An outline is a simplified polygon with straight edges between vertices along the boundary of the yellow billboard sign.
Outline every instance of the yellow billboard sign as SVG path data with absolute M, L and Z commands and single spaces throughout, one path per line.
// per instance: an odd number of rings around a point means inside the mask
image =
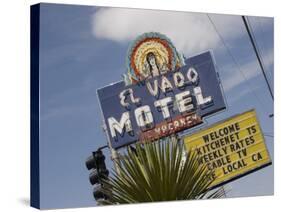
M 215 187 L 235 179 L 256 170 L 271 164 L 271 160 L 265 144 L 263 135 L 257 118 L 255 110 L 251 110 L 235 116 L 218 123 L 214 124 L 207 128 L 193 134 L 184 137 L 185 147 L 187 151 L 196 151 L 200 165 L 205 163 L 210 170 L 214 170 L 214 175 L 213 173 L 214 180 L 211 187 Z

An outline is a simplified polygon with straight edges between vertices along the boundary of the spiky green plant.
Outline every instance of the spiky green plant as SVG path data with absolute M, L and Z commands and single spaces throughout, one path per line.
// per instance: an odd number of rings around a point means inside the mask
M 118 165 L 119 169 L 119 173 L 113 170 L 113 176 L 109 178 L 109 180 L 105 182 L 107 188 L 111 188 L 105 190 L 111 198 L 105 201 L 101 201 L 100 204 L 122 204 L 129 203 L 152 202 L 162 201 L 181 200 L 218 198 L 224 196 L 224 189 L 218 189 L 211 192 L 207 190 L 212 182 L 211 177 L 212 172 L 207 169 L 207 167 L 199 164 L 195 153 L 190 153 L 184 156 L 185 150 L 182 143 L 169 141 L 160 141 L 144 144 L 136 144 L 136 152 L 128 148 L 124 157 L 120 158 Z

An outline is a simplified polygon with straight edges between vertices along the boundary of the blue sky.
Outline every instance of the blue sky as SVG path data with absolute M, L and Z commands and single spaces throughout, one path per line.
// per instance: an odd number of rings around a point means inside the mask
M 92 196 L 92 188 L 88 180 L 89 171 L 85 168 L 85 159 L 97 148 L 106 144 L 106 138 L 101 128 L 102 119 L 96 94 L 97 89 L 113 82 L 120 81 L 122 74 L 126 71 L 125 60 L 128 46 L 135 37 L 145 32 L 156 31 L 166 34 L 173 42 L 177 49 L 187 57 L 209 50 L 213 51 L 227 103 L 227 110 L 207 119 L 208 124 L 213 123 L 249 109 L 255 108 L 263 130 L 265 134 L 273 135 L 273 119 L 267 116 L 273 112 L 273 104 L 251 45 L 243 24 L 241 16 L 233 16 L 209 14 L 238 64 L 235 64 L 213 27 L 206 14 L 112 8 L 104 8 L 50 4 L 41 4 L 40 33 L 40 166 L 41 204 L 42 208 L 58 208 L 94 206 L 95 202 Z M 273 165 L 226 185 L 229 190 L 228 197 L 263 195 L 273 194 Z M 250 22 L 260 49 L 268 78 L 273 88 L 273 18 L 249 17 Z M 266 136 L 266 143 L 273 160 L 273 138 Z M 112 169 L 112 164 L 109 158 L 109 151 L 105 150 L 108 167 Z

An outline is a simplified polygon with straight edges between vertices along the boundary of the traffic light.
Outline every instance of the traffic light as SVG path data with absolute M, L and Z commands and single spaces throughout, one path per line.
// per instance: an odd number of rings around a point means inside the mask
M 101 150 L 96 150 L 98 151 L 93 152 L 91 156 L 87 158 L 86 162 L 86 166 L 88 170 L 92 170 L 89 176 L 90 183 L 94 186 L 93 195 L 96 200 L 100 200 L 104 199 L 105 200 L 109 199 L 109 195 L 108 194 L 104 192 L 105 186 L 103 182 L 103 181 L 108 179 L 109 171 L 106 169 L 105 158 Z

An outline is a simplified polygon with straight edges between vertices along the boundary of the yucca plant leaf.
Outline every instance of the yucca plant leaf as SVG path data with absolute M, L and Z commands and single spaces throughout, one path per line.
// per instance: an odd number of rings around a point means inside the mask
M 111 197 L 107 200 L 100 201 L 100 204 L 119 204 L 130 203 L 149 202 L 162 201 L 179 200 L 200 199 L 219 198 L 225 196 L 225 191 L 221 188 L 211 191 L 209 189 L 214 179 L 211 178 L 212 172 L 208 169 L 206 165 L 199 164 L 197 155 L 195 151 L 191 152 L 187 152 L 181 142 L 177 142 L 176 139 L 172 139 L 168 138 L 150 143 L 136 144 L 136 151 L 132 151 L 129 147 L 125 154 L 117 164 L 120 175 L 114 169 L 111 177 L 107 180 L 103 182 L 105 186 L 105 191 Z

